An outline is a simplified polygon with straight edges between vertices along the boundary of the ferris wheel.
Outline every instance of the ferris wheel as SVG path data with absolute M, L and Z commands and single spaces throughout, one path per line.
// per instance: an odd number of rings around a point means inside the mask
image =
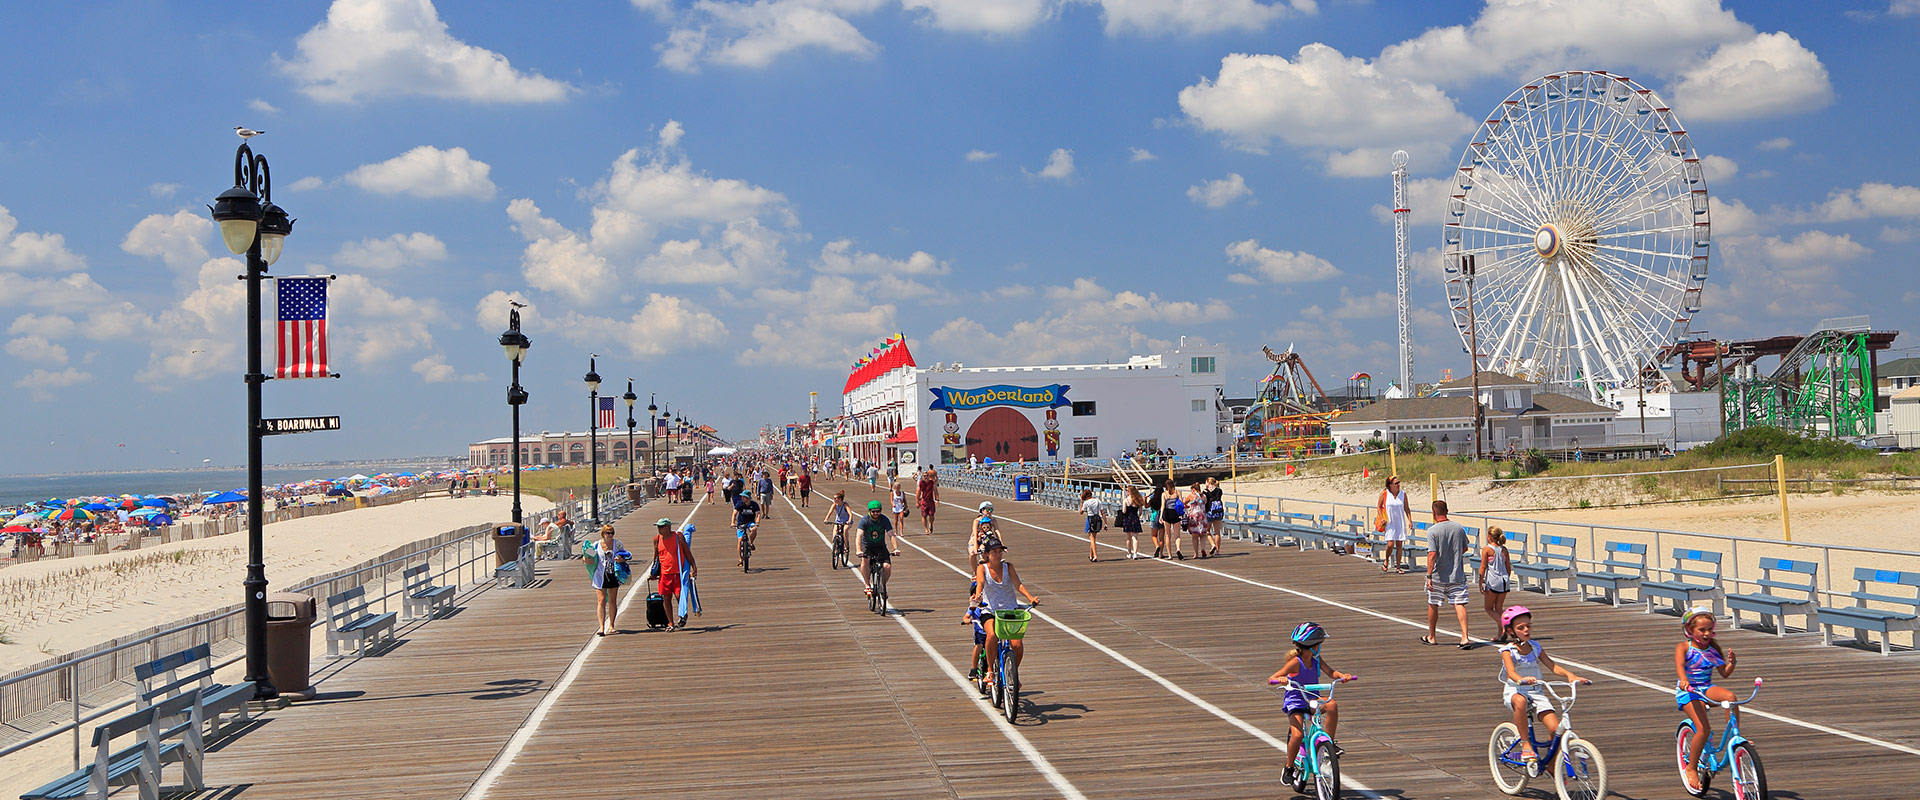
M 1640 383 L 1660 349 L 1684 337 L 1699 306 L 1707 271 L 1710 234 L 1708 199 L 1699 158 L 1684 128 L 1663 100 L 1627 77 L 1596 71 L 1571 71 L 1543 76 L 1515 91 L 1492 111 L 1466 149 L 1453 179 L 1442 250 L 1449 304 L 1464 341 L 1478 340 L 1475 367 L 1582 390 L 1598 402 L 1607 389 Z

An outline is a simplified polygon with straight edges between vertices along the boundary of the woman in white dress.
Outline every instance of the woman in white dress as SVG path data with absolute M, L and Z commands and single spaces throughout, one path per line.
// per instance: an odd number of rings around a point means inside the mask
M 1408 538 L 1410 525 L 1407 513 L 1407 499 L 1398 476 L 1388 477 L 1377 504 L 1379 514 L 1386 519 L 1382 532 L 1388 547 L 1382 565 L 1383 571 L 1394 571 L 1403 574 L 1408 570 L 1404 563 L 1404 545 Z

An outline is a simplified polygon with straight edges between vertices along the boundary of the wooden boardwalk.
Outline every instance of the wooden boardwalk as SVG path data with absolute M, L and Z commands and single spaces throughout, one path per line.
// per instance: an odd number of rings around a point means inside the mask
M 207 757 L 210 797 L 459 797 L 465 794 L 495 798 L 714 797 L 1118 797 L 1163 798 L 1290 797 L 1279 777 L 1286 720 L 1264 679 L 1284 662 L 1287 631 L 1309 618 L 1330 628 L 1326 659 L 1364 679 L 1341 688 L 1343 770 L 1376 797 L 1494 798 L 1486 760 L 1487 733 L 1507 716 L 1499 699 L 1494 648 L 1423 647 L 1424 599 L 1418 575 L 1385 575 L 1364 560 L 1233 542 L 1206 561 L 1125 561 L 1116 550 L 1089 564 L 1076 513 L 998 500 L 1012 560 L 1044 605 L 1029 632 L 1023 719 L 1009 730 L 953 678 L 965 666 L 971 639 L 964 626 L 963 528 L 977 497 L 946 489 L 935 536 L 911 519 L 890 589 L 897 616 L 871 615 L 856 579 L 830 567 L 817 522 L 828 506 L 818 496 L 803 520 L 781 500 L 761 529 L 753 573 L 737 569 L 725 509 L 654 504 L 625 519 L 618 534 L 636 553 L 646 549 L 654 517 L 693 518 L 705 613 L 685 632 L 646 632 L 637 599 L 614 637 L 594 639 L 590 591 L 578 562 L 548 564 L 550 585 L 482 593 L 457 616 L 416 629 L 393 651 L 346 666 L 321 686 L 323 700 L 280 711 Z M 1920 738 L 1914 659 L 1819 645 L 1817 636 L 1725 630 L 1721 641 L 1741 653 L 1734 686 L 1764 676 L 1768 687 L 1742 723 L 1759 745 L 1775 797 L 1910 797 Z M 1575 711 L 1576 728 L 1607 756 L 1615 794 L 1627 798 L 1682 797 L 1672 762 L 1674 619 L 1531 593 L 1512 597 L 1536 610 L 1536 628 L 1550 653 L 1593 679 Z M 845 489 L 856 508 L 880 496 L 865 484 L 820 484 Z M 564 692 L 550 689 L 594 640 Z M 1476 604 L 1470 619 L 1476 635 L 1489 633 Z

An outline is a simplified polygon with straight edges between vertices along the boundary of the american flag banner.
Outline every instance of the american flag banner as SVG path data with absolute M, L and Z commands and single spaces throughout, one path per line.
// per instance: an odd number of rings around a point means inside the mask
M 599 405 L 597 411 L 597 424 L 599 428 L 604 429 L 616 427 L 616 416 L 615 405 L 616 397 L 599 397 L 598 401 Z
M 328 277 L 284 277 L 277 279 L 277 359 L 275 378 L 329 378 L 327 326 Z
M 669 425 L 666 417 L 660 417 L 655 419 L 655 434 L 660 437 L 665 437 L 669 436 Z

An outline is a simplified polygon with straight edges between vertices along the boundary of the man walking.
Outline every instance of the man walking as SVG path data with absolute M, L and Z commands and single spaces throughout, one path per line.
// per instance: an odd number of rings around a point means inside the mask
M 938 481 L 937 474 L 931 466 L 923 469 L 917 482 L 916 497 L 923 524 L 923 534 L 931 535 L 938 501 Z
M 1432 504 L 1433 525 L 1429 527 L 1426 587 L 1428 598 L 1428 630 L 1421 640 L 1426 645 L 1436 644 L 1437 624 L 1441 605 L 1452 604 L 1460 631 L 1459 649 L 1466 650 L 1472 648 L 1468 630 L 1466 556 L 1467 540 L 1465 528 L 1447 518 L 1448 506 L 1445 500 L 1435 500 Z

